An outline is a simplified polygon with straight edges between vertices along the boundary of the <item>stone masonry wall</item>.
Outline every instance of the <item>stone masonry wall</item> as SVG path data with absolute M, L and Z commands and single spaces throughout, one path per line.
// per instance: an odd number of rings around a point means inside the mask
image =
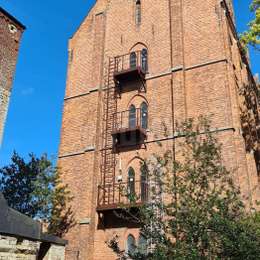
M 17 238 L 5 236 L 0 235 L 0 259 L 3 260 L 32 260 L 36 260 L 36 256 L 39 248 L 39 244 L 36 242 L 34 242 L 26 240 L 17 240 Z
M 31 241 L 24 239 L 18 239 L 14 237 L 0 235 L 0 260 L 37 260 L 37 255 L 39 250 L 40 244 L 40 242 Z M 52 245 L 47 254 L 44 258 L 43 260 L 64 260 L 65 258 L 65 247 L 56 245 Z

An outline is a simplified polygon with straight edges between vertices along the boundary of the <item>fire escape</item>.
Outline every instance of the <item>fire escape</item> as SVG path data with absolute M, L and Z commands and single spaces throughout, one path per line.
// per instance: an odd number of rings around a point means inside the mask
M 116 153 L 122 149 L 126 149 L 132 145 L 136 146 L 142 143 L 146 137 L 146 131 L 141 118 L 142 111 L 138 108 L 133 111 L 117 111 L 117 99 L 121 96 L 124 91 L 131 91 L 133 88 L 141 90 L 146 88 L 145 77 L 147 70 L 147 51 L 143 50 L 112 58 L 109 58 L 107 73 L 105 80 L 105 84 L 103 102 L 103 114 L 102 149 L 101 154 L 102 158 L 101 167 L 101 182 L 98 188 L 97 212 L 102 213 L 119 209 L 132 203 L 127 196 L 123 196 L 125 191 L 129 190 L 128 183 L 118 182 L 116 179 Z M 140 181 L 134 183 L 136 194 L 140 197 L 137 202 L 141 204 L 147 197 L 147 189 Z

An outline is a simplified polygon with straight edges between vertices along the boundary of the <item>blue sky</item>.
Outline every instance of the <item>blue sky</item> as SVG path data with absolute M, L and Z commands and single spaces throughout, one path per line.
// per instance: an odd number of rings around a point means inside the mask
M 25 158 L 28 153 L 33 152 L 38 155 L 47 152 L 49 155 L 56 156 L 58 150 L 61 122 L 63 100 L 65 89 L 67 61 L 67 46 L 68 40 L 80 24 L 95 1 L 93 0 L 60 0 L 56 1 L 52 0 L 0 0 L 0 6 L 7 10 L 27 27 L 22 40 L 16 72 L 11 101 L 5 131 L 3 144 L 0 151 L 0 165 L 8 164 L 14 149 Z M 242 31 L 246 29 L 246 25 L 252 16 L 251 15 L 248 8 L 250 0 L 234 0 L 238 30 Z M 252 69 L 254 73 L 258 73 L 260 66 L 260 52 L 251 51 L 251 57 Z

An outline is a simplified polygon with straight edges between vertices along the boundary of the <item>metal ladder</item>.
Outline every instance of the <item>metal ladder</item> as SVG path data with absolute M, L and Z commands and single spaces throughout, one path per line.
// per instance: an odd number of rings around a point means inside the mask
M 103 101 L 103 126 L 102 137 L 103 141 L 102 150 L 101 177 L 102 175 L 102 194 L 100 203 L 104 205 L 114 204 L 115 192 L 115 177 L 116 155 L 113 149 L 113 139 L 112 134 L 114 122 L 115 118 L 114 117 L 117 111 L 117 97 L 115 89 L 114 75 L 115 65 L 115 58 L 109 58 L 107 73 L 105 76 L 105 85 Z

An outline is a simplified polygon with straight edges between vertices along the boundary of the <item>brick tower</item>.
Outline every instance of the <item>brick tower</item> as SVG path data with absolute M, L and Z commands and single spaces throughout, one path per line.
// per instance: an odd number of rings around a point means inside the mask
M 162 153 L 169 149 L 178 150 L 178 141 L 174 128 L 175 122 L 187 118 L 213 114 L 212 131 L 216 132 L 223 145 L 223 163 L 230 169 L 235 169 L 234 176 L 236 183 L 241 187 L 243 194 L 247 196 L 249 205 L 258 196 L 259 152 L 259 93 L 249 67 L 249 63 L 238 41 L 234 23 L 232 3 L 218 0 L 158 0 L 98 0 L 69 43 L 69 55 L 68 76 L 64 106 L 59 157 L 59 165 L 62 169 L 64 182 L 68 184 L 74 198 L 72 205 L 77 223 L 66 236 L 69 241 L 67 252 L 67 260 L 80 259 L 85 260 L 116 259 L 113 253 L 104 243 L 115 234 L 119 234 L 121 248 L 127 248 L 127 240 L 139 240 L 138 226 L 116 218 L 114 211 L 120 211 L 120 206 L 129 202 L 117 191 L 123 187 L 138 194 L 140 204 L 147 200 L 148 185 L 145 176 L 140 175 L 140 162 L 153 153 Z M 161 147 L 156 143 L 161 141 Z
M 0 7 L 0 147 L 1 145 L 6 117 L 7 116 L 9 101 L 11 95 L 12 85 L 18 53 L 19 46 L 22 34 L 25 29 L 23 25 L 6 11 Z

